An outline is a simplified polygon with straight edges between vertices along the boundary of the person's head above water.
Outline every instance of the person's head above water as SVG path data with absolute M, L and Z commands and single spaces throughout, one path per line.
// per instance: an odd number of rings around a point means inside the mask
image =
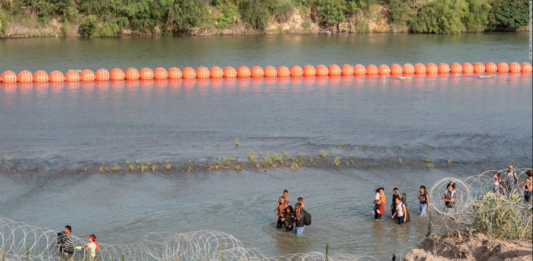
M 289 205 L 286 209 L 286 212 L 289 213 L 293 212 L 293 210 L 292 206 Z
M 382 196 L 384 193 L 384 188 L 382 187 L 378 189 L 378 191 Z
M 302 202 L 303 200 L 302 196 L 301 198 L 300 196 L 297 200 L 299 201 L 297 202 Z
M 66 225 L 64 231 L 65 234 L 70 234 L 72 230 L 71 226 L 70 225 Z
M 446 189 L 451 192 L 454 190 L 453 186 L 450 186 Z
M 426 188 L 423 184 L 420 188 L 420 190 L 423 194 L 424 192 L 425 194 Z
M 281 196 L 279 200 L 280 203 L 285 203 L 285 197 L 283 196 Z
M 295 206 L 295 210 L 297 210 L 301 208 L 301 203 L 296 203 Z
M 398 205 L 401 201 L 401 200 L 398 196 L 395 200 L 395 201 Z
M 398 195 L 399 194 L 398 189 L 399 188 L 394 188 L 393 190 L 393 194 L 396 195 Z

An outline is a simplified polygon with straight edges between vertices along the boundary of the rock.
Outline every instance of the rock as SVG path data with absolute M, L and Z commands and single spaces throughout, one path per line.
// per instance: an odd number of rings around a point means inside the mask
M 225 29 L 219 33 L 222 35 L 234 35 L 234 32 L 232 30 L 228 29 Z

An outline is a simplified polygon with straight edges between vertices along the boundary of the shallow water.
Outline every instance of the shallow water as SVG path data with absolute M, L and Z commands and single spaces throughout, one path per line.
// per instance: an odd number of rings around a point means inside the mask
M 0 162 L 0 216 L 58 230 L 67 223 L 73 226 L 75 235 L 97 234 L 101 243 L 136 243 L 149 232 L 181 232 L 208 229 L 229 233 L 242 241 L 245 247 L 258 247 L 271 256 L 298 252 L 323 251 L 328 242 L 332 252 L 379 256 L 402 252 L 420 241 L 427 231 L 427 221 L 418 217 L 418 208 L 414 195 L 422 183 L 428 186 L 445 176 L 462 177 L 513 164 L 518 167 L 529 167 L 532 161 L 532 75 L 506 74 L 486 79 L 475 77 L 431 77 L 402 80 L 391 78 L 312 78 L 155 82 L 129 82 L 2 86 L 0 90 L 0 153 L 12 157 L 14 162 Z M 518 53 L 522 35 L 511 35 L 512 41 L 503 42 L 502 34 L 450 37 L 400 35 L 373 35 L 364 40 L 353 37 L 283 36 L 215 38 L 218 45 L 210 38 L 103 39 L 97 41 L 82 39 L 22 39 L 2 40 L 2 47 L 22 54 L 14 42 L 30 45 L 45 44 L 53 51 L 64 40 L 66 53 L 80 45 L 105 47 L 107 42 L 140 40 L 139 57 L 130 60 L 88 55 L 85 60 L 35 59 L 35 63 L 2 59 L 2 66 L 59 69 L 87 64 L 89 68 L 121 66 L 170 66 L 174 56 L 199 57 L 193 62 L 184 58 L 179 63 L 195 66 L 204 58 L 204 65 L 223 65 L 221 57 L 234 57 L 229 65 L 264 63 L 317 63 L 321 55 L 326 63 L 359 62 L 359 57 L 353 58 L 337 54 L 308 55 L 312 44 L 356 52 L 346 46 L 358 41 L 377 42 L 425 41 L 426 49 L 437 48 L 426 41 L 440 41 L 445 49 L 472 50 L 452 55 L 443 52 L 433 55 L 422 47 L 414 60 L 399 51 L 407 48 L 400 45 L 389 50 L 395 57 L 375 56 L 387 63 L 395 62 L 484 60 L 490 57 L 519 61 L 525 57 Z M 265 156 L 267 151 L 295 156 L 301 152 L 318 158 L 319 151 L 324 150 L 332 163 L 331 151 L 346 160 L 353 153 L 354 166 L 347 167 L 328 164 L 291 171 L 287 168 L 263 171 L 254 169 L 186 172 L 110 173 L 102 174 L 92 167 L 137 159 L 141 162 L 169 160 L 175 164 L 208 160 L 218 157 L 237 157 L 246 161 L 250 149 Z M 314 219 L 301 238 L 276 231 L 274 221 L 276 200 L 284 189 L 290 190 L 291 204 L 301 195 Z M 397 187 L 408 195 L 414 220 L 401 228 L 388 220 L 376 224 L 371 215 L 373 191 L 380 186 L 386 187 L 389 205 L 392 187 Z M 221 48 L 226 43 L 233 48 L 239 40 L 243 42 L 261 43 L 271 55 L 239 55 L 230 51 L 211 55 L 177 51 L 168 56 L 154 55 L 182 41 Z M 144 54 L 141 47 L 148 42 L 162 48 L 153 48 L 153 60 Z M 373 59 L 372 47 L 367 45 L 360 58 L 362 64 Z M 508 51 L 493 50 L 478 44 L 495 41 Z M 284 48 L 291 40 L 304 55 Z M 427 169 L 424 159 L 434 159 L 435 169 Z M 468 48 L 460 48 L 447 43 L 463 41 Z M 241 145 L 235 148 L 236 137 Z M 270 46 L 276 38 L 277 47 Z

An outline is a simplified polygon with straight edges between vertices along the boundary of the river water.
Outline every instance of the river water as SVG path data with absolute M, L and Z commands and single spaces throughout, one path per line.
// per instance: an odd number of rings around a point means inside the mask
M 183 232 L 209 229 L 231 234 L 249 248 L 257 247 L 270 256 L 323 250 L 330 243 L 332 252 L 383 257 L 409 249 L 427 233 L 427 219 L 419 218 L 415 194 L 422 183 L 427 186 L 444 177 L 463 177 L 512 164 L 519 167 L 530 167 L 532 162 L 532 75 L 503 74 L 490 79 L 471 76 L 426 77 L 402 80 L 394 78 L 313 78 L 143 82 L 88 83 L 2 86 L 0 93 L 0 153 L 14 159 L 0 163 L 0 217 L 59 230 L 67 223 L 73 226 L 75 235 L 97 234 L 100 243 L 122 244 L 139 242 L 149 232 Z M 4 39 L 0 41 L 1 69 L 55 70 L 140 67 L 269 65 L 369 63 L 527 61 L 527 34 L 470 34 L 454 36 L 414 35 L 315 36 L 301 35 L 196 38 L 127 38 L 93 39 L 66 38 Z M 322 149 L 329 155 L 317 166 L 309 165 L 297 170 L 282 168 L 264 170 L 255 168 L 214 170 L 129 172 L 125 171 L 98 173 L 98 167 L 138 160 L 142 163 L 168 160 L 175 166 L 211 161 L 216 158 L 233 157 L 246 161 L 251 150 L 263 156 L 269 151 L 295 156 L 300 153 L 317 158 Z M 289 190 L 292 205 L 301 195 L 314 223 L 306 229 L 302 238 L 277 231 L 274 222 L 276 200 L 285 188 Z M 385 186 L 389 204 L 392 187 L 407 193 L 413 221 L 401 227 L 390 221 L 374 222 L 371 214 L 374 189 Z M 342 157 L 342 164 L 336 168 L 332 163 L 336 156 Z M 434 160 L 434 168 L 428 169 L 426 159 Z M 234 146 L 237 137 L 241 146 Z

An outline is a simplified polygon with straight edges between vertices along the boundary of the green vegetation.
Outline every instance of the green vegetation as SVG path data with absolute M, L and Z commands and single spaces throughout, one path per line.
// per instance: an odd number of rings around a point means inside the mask
M 475 202 L 473 209 L 473 219 L 472 230 L 475 232 L 483 233 L 497 239 L 504 240 L 522 240 L 531 241 L 533 238 L 533 228 L 532 230 L 533 213 L 530 205 L 521 203 L 523 196 L 515 191 L 510 197 L 500 197 L 492 193 L 485 195 L 482 200 Z
M 405 32 L 450 34 L 464 32 L 478 32 L 490 30 L 514 31 L 528 25 L 529 1 L 521 0 L 160 0 L 121 0 L 103 1 L 81 0 L 76 1 L 64 0 L 0 0 L 0 37 L 5 35 L 9 27 L 9 23 L 22 25 L 29 28 L 43 28 L 51 23 L 57 25 L 59 35 L 83 35 L 93 37 L 117 36 L 125 33 L 150 35 L 155 34 L 171 35 L 186 34 L 196 34 L 200 32 L 219 33 L 226 29 L 230 29 L 235 33 L 264 33 L 272 25 L 279 23 L 287 23 L 298 28 L 297 32 L 319 32 L 311 25 L 316 24 L 323 28 L 340 28 L 339 24 L 344 23 L 343 28 L 349 27 L 356 32 L 373 32 L 401 31 Z M 292 20 L 293 14 L 299 14 L 301 18 L 298 25 Z M 289 33 L 289 30 L 280 26 L 279 33 Z M 375 28 L 376 21 L 381 21 L 380 29 Z

